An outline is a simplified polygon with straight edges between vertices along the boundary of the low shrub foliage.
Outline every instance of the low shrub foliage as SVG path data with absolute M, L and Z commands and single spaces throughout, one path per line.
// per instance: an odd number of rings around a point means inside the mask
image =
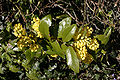
M 71 0 L 73 1 L 65 0 L 67 1 L 61 0 L 27 0 L 29 1 L 23 0 L 19 0 L 13 1 L 11 0 L 6 2 L 3 0 L 1 6 L 2 17 L 0 23 L 1 24 L 0 29 L 1 29 L 0 36 L 0 78 L 4 80 L 14 80 L 18 79 L 23 80 L 35 80 L 48 79 L 52 80 L 61 79 L 91 79 L 101 80 L 116 79 L 120 79 L 119 67 L 120 63 L 119 44 L 119 22 L 120 24 L 119 17 L 120 17 L 119 12 L 119 0 L 113 1 L 103 1 L 97 0 L 99 1 L 90 0 L 92 1 L 84 0 Z M 7 4 L 8 9 L 4 8 L 4 4 Z M 108 2 L 111 4 L 107 6 Z M 114 4 L 114 9 L 113 7 Z

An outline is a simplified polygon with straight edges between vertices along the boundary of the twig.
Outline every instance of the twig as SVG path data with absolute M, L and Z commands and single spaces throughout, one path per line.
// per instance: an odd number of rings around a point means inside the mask
M 94 16 L 94 18 L 103 24 L 105 22 L 101 21 L 101 20 L 98 16 Z
M 97 30 L 100 30 L 96 25 L 95 23 L 91 22 L 95 27 Z
M 115 2 L 114 8 L 115 7 L 116 7 L 118 2 L 120 1 L 118 0 Z
M 87 18 L 86 17 L 86 4 L 87 0 L 84 0 L 84 11 L 83 18 L 84 16 L 83 24 L 85 24 Z
M 89 15 L 87 15 L 87 22 L 89 22 L 89 17 L 88 19 Z
M 87 6 L 91 9 L 90 10 L 94 12 L 94 11 L 89 5 L 87 2 L 86 0 L 86 2 Z
M 43 10 L 46 8 L 49 8 L 52 7 L 52 5 L 54 5 L 55 4 L 55 2 L 61 1 L 60 0 L 58 0 L 54 2 L 51 2 L 50 0 L 49 1 L 50 3 L 49 3 L 39 10 L 40 16 Z M 50 4 L 51 4 L 51 5 Z M 50 5 L 50 6 L 49 5 Z
M 78 19 L 78 18 L 74 10 L 73 9 L 73 13 L 76 19 L 77 21 Z
M 33 5 L 35 6 L 35 8 L 32 12 L 31 14 L 27 14 L 26 16 L 30 16 L 31 15 L 37 10 L 38 10 L 40 14 L 41 14 L 44 9 L 52 6 L 54 4 L 50 5 L 52 2 L 49 0 L 51 2 L 49 3 L 42 8 L 40 10 L 38 7 L 40 4 L 40 0 L 37 4 L 37 6 Z M 49 5 L 51 6 L 48 6 Z
M 73 0 L 72 3 L 76 6 L 79 11 L 81 11 L 81 10 L 74 2 Z
M 15 5 L 18 10 L 20 13 L 25 23 L 27 23 L 26 20 L 26 19 L 22 13 L 20 9 L 17 5 Z
M 33 9 L 31 3 L 30 6 L 31 10 L 33 13 Z
M 64 8 L 58 4 L 54 4 L 54 6 L 56 6 L 60 8 L 65 12 L 73 19 L 76 21 L 77 25 L 82 24 L 82 22 L 80 22 L 74 17 Z
M 96 7 L 94 2 L 92 0 L 91 2 L 94 6 L 94 12 L 96 9 Z

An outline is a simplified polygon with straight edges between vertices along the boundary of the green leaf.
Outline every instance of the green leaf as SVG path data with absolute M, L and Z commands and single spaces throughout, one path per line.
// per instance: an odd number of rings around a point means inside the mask
M 12 25 L 12 23 L 7 23 L 7 25 L 6 29 L 9 33 L 10 32 L 10 28 Z
M 28 61 L 24 59 L 22 61 L 22 65 L 25 69 L 26 70 L 30 69 L 30 65 L 28 65 Z
M 104 35 L 108 36 L 107 35 L 110 31 L 111 33 L 111 27 L 109 27 L 105 30 Z
M 64 19 L 60 22 L 59 23 L 58 36 L 58 38 L 62 38 L 62 34 L 65 28 L 69 27 L 71 24 L 71 17 L 68 17 Z
M 36 53 L 35 52 L 35 57 L 39 58 L 41 55 L 41 49 L 38 49 Z
M 95 74 L 94 76 L 96 80 L 99 80 L 100 76 L 99 74 Z
M 94 70 L 100 71 L 100 67 L 99 69 L 98 65 L 95 65 L 93 69 Z
M 57 52 L 55 53 L 63 58 L 65 58 L 65 55 L 62 50 L 57 40 L 55 42 L 51 43 L 52 47 L 54 52 Z
M 9 70 L 13 72 L 18 72 L 20 70 L 17 68 L 15 67 L 17 66 L 9 64 Z
M 107 16 L 112 17 L 113 11 L 112 10 L 108 12 Z
M 3 74 L 2 65 L 1 63 L 0 66 L 0 74 Z
M 50 40 L 49 31 L 49 27 L 50 27 L 52 23 L 51 19 L 51 15 L 48 15 L 43 18 L 42 19 L 40 22 L 39 30 L 43 36 L 49 40 Z
M 36 70 L 31 69 L 33 70 L 28 72 L 30 73 L 27 72 L 26 74 L 28 78 L 29 77 L 31 80 L 40 80 L 37 78 L 37 74 Z
M 5 32 L 4 31 L 0 31 L 0 40 L 1 40 L 5 37 Z M 0 42 L 1 42 L 1 41 L 0 41 Z
M 67 42 L 71 40 L 76 30 L 77 26 L 78 25 L 74 24 L 69 27 L 65 28 L 63 32 L 62 37 L 63 42 Z
M 53 42 L 52 45 L 54 51 L 61 52 L 62 50 L 60 47 L 60 46 L 57 40 Z
M 107 32 L 106 36 L 109 37 L 110 37 L 112 31 L 112 27 L 108 27 L 109 29 Z
M 62 14 L 64 15 L 56 16 L 57 19 L 62 19 L 66 17 L 68 17 L 68 15 L 66 14 Z
M 57 53 L 51 50 L 47 50 L 46 53 L 51 55 L 55 55 Z
M 33 0 L 29 0 L 30 4 L 34 3 L 33 2 Z
M 25 53 L 26 59 L 28 62 L 28 64 L 31 60 L 31 54 L 30 50 L 27 50 Z
M 101 54 L 102 52 L 104 56 L 106 53 L 106 51 L 102 49 L 101 52 Z
M 73 48 L 71 46 L 66 49 L 66 50 L 67 64 L 75 73 L 79 73 L 79 61 L 75 52 Z
M 104 35 L 97 35 L 93 37 L 96 38 L 100 41 L 101 41 L 102 44 L 106 45 L 109 40 L 109 37 L 107 37 Z
M 79 34 L 82 30 L 84 26 L 80 26 L 79 30 L 78 28 L 78 32 Z
M 4 52 L 1 57 L 3 61 L 5 57 L 8 61 L 11 61 L 11 59 L 9 55 L 5 52 Z
M 108 27 L 103 35 L 97 35 L 93 37 L 96 38 L 101 41 L 102 44 L 106 45 L 108 43 L 110 35 L 111 35 L 112 28 L 110 27 Z
M 62 44 L 61 47 L 64 52 L 66 52 L 66 50 L 68 47 L 64 44 Z
M 27 62 L 28 64 L 31 60 L 35 55 L 36 54 L 33 54 L 30 50 L 26 50 L 25 54 L 24 52 Z

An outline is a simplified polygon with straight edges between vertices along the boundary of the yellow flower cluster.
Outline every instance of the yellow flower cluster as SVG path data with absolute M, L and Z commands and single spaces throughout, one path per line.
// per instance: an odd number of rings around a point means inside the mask
M 30 52 L 36 52 L 38 50 L 39 46 L 39 45 L 34 42 L 37 42 L 37 38 L 34 38 L 34 35 L 32 33 L 28 35 L 26 33 L 25 29 L 23 29 L 21 24 L 19 23 L 17 24 L 15 24 L 14 28 L 15 26 L 14 31 L 14 35 L 19 38 L 19 42 L 18 40 L 17 45 L 20 49 L 27 48 L 28 48 L 32 51 Z
M 90 47 L 88 48 L 94 51 L 98 49 L 99 48 L 99 44 L 96 39 L 92 39 L 89 45 L 86 46 Z
M 74 40 L 77 40 L 89 37 L 92 33 L 93 31 L 93 29 L 88 27 L 84 28 L 83 28 L 79 34 L 77 30 L 74 37 Z M 86 34 L 85 32 L 86 30 Z M 85 35 L 84 36 L 84 34 L 85 34 Z
M 26 35 L 26 30 L 24 29 L 23 28 L 21 24 L 19 23 L 17 24 L 15 24 L 14 29 L 14 34 L 15 36 L 20 38 L 22 36 Z
M 39 46 L 39 45 L 35 43 L 37 41 L 32 37 L 31 36 L 33 34 L 31 34 L 28 36 L 22 36 L 17 43 L 17 44 L 20 49 L 27 48 L 28 47 L 31 51 L 32 52 L 36 52 L 38 50 Z
M 83 38 L 82 34 L 83 36 L 83 31 L 76 36 L 77 39 L 74 40 L 78 40 L 74 43 L 75 48 L 75 52 L 76 51 L 78 56 L 84 63 L 88 63 L 88 64 L 92 62 L 93 60 L 93 59 L 92 55 L 88 53 L 87 48 L 88 48 L 94 51 L 98 49 L 99 48 L 99 44 L 96 39 L 94 39 L 90 38 L 91 33 L 92 35 L 93 29 L 88 27 L 87 28 L 87 32 Z
M 37 36 L 38 37 L 42 38 L 43 37 L 39 30 L 40 23 L 40 19 L 37 17 L 36 19 L 34 16 L 32 23 L 34 22 L 33 26 L 32 27 L 34 30 L 35 32 L 36 30 Z
M 30 45 L 30 48 L 31 52 L 36 52 L 38 50 L 39 46 L 38 44 L 34 44 Z

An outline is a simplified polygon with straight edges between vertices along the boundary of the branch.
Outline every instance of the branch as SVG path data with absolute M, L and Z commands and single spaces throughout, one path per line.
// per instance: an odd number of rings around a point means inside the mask
M 80 22 L 74 17 L 64 8 L 61 6 L 57 4 L 54 4 L 55 8 L 56 6 L 60 8 L 65 12 L 73 19 L 76 21 L 77 25 L 82 24 L 82 22 Z
M 25 23 L 27 23 L 26 20 L 25 16 L 23 15 L 20 9 L 17 5 L 15 5 L 18 10 L 20 13 Z

